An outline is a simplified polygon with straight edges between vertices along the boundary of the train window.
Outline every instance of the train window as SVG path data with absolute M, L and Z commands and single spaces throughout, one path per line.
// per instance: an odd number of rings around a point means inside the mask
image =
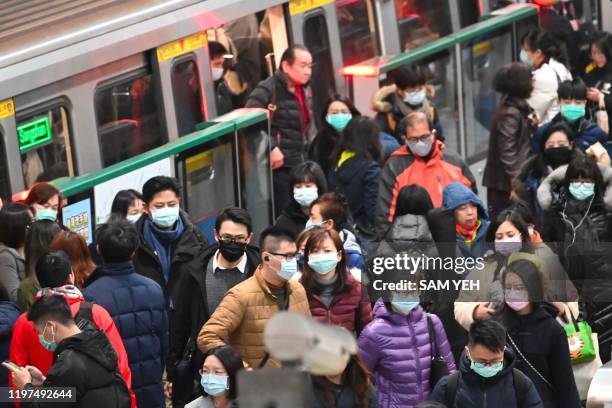
M 0 199 L 6 200 L 10 198 L 10 189 L 8 168 L 6 156 L 4 137 L 3 133 L 0 130 Z
M 102 87 L 96 91 L 94 100 L 100 146 L 103 165 L 108 166 L 147 151 L 161 145 L 167 141 L 167 135 L 159 117 L 160 113 L 157 105 L 155 84 L 150 73 L 143 70 L 127 77 L 122 78 Z
M 340 0 L 336 2 L 336 11 L 339 27 L 343 58 L 343 66 L 352 65 L 379 55 L 373 11 L 370 0 Z
M 273 52 L 272 37 L 268 12 L 266 11 L 255 14 L 249 15 L 227 23 L 222 26 L 207 31 L 209 43 L 209 50 L 213 50 L 212 41 L 222 46 L 227 55 L 233 58 L 226 59 L 225 68 L 225 81 L 233 109 L 243 107 L 246 102 L 246 98 L 259 82 L 268 77 L 272 73 L 265 57 Z
M 405 51 L 410 50 L 431 42 L 452 32 L 450 11 L 448 7 L 447 0 L 395 0 L 396 10 L 398 21 L 398 25 L 401 45 Z
M 67 110 L 64 106 L 57 104 L 44 109 L 35 109 L 33 113 L 17 117 L 17 131 L 25 185 L 28 189 L 38 181 L 49 181 L 61 177 L 75 174 L 74 162 L 72 156 L 70 130 Z
M 174 65 L 172 73 L 172 82 L 174 90 L 174 98 L 179 136 L 183 136 L 190 133 L 194 132 L 197 124 L 205 120 L 203 110 L 201 88 L 197 65 L 195 61 L 190 59 Z
M 313 106 L 316 125 L 320 127 L 320 119 L 322 115 L 321 111 L 327 99 L 335 93 L 334 73 L 328 33 L 324 14 L 314 14 L 305 19 L 303 28 L 304 44 L 311 52 L 314 61 L 313 68 L 312 77 L 310 85 L 313 93 Z

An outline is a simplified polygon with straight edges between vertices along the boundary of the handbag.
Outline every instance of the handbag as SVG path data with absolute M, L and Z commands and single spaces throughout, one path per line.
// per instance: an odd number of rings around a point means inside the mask
M 427 320 L 429 335 L 430 344 L 432 353 L 430 375 L 430 389 L 433 389 L 440 379 L 450 374 L 446 361 L 439 353 L 436 346 L 436 341 L 435 332 L 433 326 L 432 320 L 429 314 L 427 314 Z
M 567 310 L 571 318 L 571 322 L 563 327 L 567 335 L 572 365 L 591 361 L 595 359 L 597 355 L 593 339 L 592 331 L 590 326 L 586 321 L 582 320 L 576 321 L 569 307 Z
M 194 373 L 193 358 L 195 351 L 195 343 L 191 337 L 188 338 L 183 354 L 180 360 L 175 364 L 172 377 L 173 391 L 173 400 L 175 403 L 182 402 L 186 403 L 190 401 L 193 393 L 194 385 Z
M 509 340 L 511 344 L 513 349 L 521 358 L 525 363 L 553 392 L 556 392 L 555 387 L 537 370 L 523 354 L 520 350 L 516 345 L 509 333 L 507 333 L 507 337 Z

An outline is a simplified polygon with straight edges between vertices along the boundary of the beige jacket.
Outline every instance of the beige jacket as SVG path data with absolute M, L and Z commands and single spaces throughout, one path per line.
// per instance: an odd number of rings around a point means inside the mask
M 280 310 L 275 297 L 271 292 L 262 275 L 261 266 L 259 266 L 253 276 L 230 289 L 212 315 L 202 328 L 198 336 L 197 343 L 199 349 L 204 353 L 216 347 L 228 344 L 234 347 L 241 355 L 243 359 L 251 368 L 257 368 L 266 353 L 263 336 L 265 326 L 269 319 Z M 289 310 L 311 316 L 305 289 L 298 281 L 288 280 Z M 270 358 L 265 366 L 280 367 L 280 362 Z

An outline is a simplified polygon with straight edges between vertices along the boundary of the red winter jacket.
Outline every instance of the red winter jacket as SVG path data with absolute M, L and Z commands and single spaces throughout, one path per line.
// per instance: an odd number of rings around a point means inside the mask
M 356 332 L 356 319 L 358 315 L 360 319 L 359 330 L 363 330 L 372 319 L 371 303 L 366 288 L 359 282 L 355 279 L 351 273 L 347 273 L 348 276 L 347 283 L 348 288 L 342 294 L 335 295 L 329 310 L 325 305 L 319 296 L 307 290 L 307 296 L 312 317 L 321 322 L 341 326 L 352 332 Z
M 35 330 L 32 322 L 27 319 L 27 314 L 23 313 L 18 319 L 13 328 L 13 332 L 11 341 L 9 359 L 19 366 L 31 365 L 37 367 L 45 377 L 53 363 L 53 353 L 43 348 L 39 341 L 39 337 Z M 132 408 L 136 408 L 136 401 L 132 389 L 131 372 L 128 363 L 128 358 L 120 335 L 112 319 L 106 310 L 101 306 L 94 304 L 92 310 L 93 322 L 97 327 L 105 332 L 117 354 L 118 358 L 118 368 L 128 387 L 132 398 Z M 73 317 L 78 313 L 80 302 L 84 301 L 84 298 L 64 297 L 70 306 Z M 9 375 L 9 384 L 12 388 L 12 379 Z

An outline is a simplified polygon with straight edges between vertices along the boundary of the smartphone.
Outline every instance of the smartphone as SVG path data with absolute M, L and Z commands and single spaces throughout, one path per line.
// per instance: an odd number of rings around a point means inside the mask
M 15 370 L 19 370 L 20 368 L 19 366 L 9 360 L 4 360 L 4 363 L 11 367 L 11 368 Z

